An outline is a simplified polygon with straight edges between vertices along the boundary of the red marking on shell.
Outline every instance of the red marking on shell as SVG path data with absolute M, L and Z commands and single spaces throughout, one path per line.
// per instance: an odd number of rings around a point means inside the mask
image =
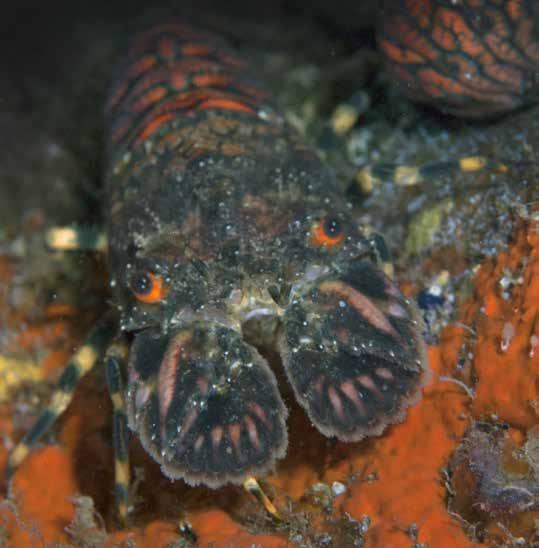
M 251 403 L 247 404 L 247 408 L 257 416 L 265 425 L 268 429 L 271 429 L 271 423 L 268 418 L 265 412 L 259 404 L 253 402 L 249 402 Z
M 260 449 L 260 442 L 257 427 L 255 423 L 251 417 L 247 416 L 243 419 L 247 428 L 247 432 L 250 440 L 253 446 L 258 450 Z
M 361 375 L 356 377 L 357 381 L 364 387 L 372 392 L 378 397 L 382 397 L 381 391 L 373 380 L 371 376 L 367 375 Z
M 335 334 L 340 343 L 341 343 L 346 346 L 349 344 L 350 340 L 350 334 L 349 329 L 345 328 L 346 327 L 339 326 L 336 331 Z
M 180 49 L 182 54 L 186 56 L 205 56 L 213 52 L 213 47 L 205 43 L 187 43 L 182 45 Z
M 134 61 L 132 65 L 127 69 L 126 73 L 128 78 L 131 79 L 137 78 L 157 63 L 157 59 L 152 55 L 148 54 Z
M 217 450 L 221 442 L 223 435 L 224 431 L 223 427 L 219 425 L 219 426 L 214 427 L 211 431 L 211 437 L 212 443 L 214 450 Z
M 509 16 L 512 20 L 517 21 L 522 17 L 523 13 L 522 4 L 521 0 L 508 0 L 506 7 L 506 11 Z
M 385 54 L 391 76 L 412 99 L 437 105 L 443 109 L 458 115 L 477 117 L 499 113 L 525 104 L 535 95 L 528 92 L 536 87 L 539 46 L 536 4 L 533 0 L 490 0 L 458 2 L 420 2 L 422 10 L 415 10 L 416 0 L 394 0 L 384 17 L 378 37 L 379 49 Z
M 349 400 L 353 402 L 357 409 L 362 415 L 366 414 L 365 404 L 364 403 L 359 396 L 356 388 L 353 381 L 349 379 L 349 380 L 343 382 L 340 386 L 342 392 L 346 395 Z
M 198 416 L 198 412 L 196 409 L 192 409 L 188 414 L 181 426 L 181 429 L 179 437 L 179 441 L 182 441 L 186 435 L 192 427 L 195 421 Z
M 205 35 L 179 22 L 172 22 L 155 26 L 140 34 L 130 48 L 131 52 L 135 54 L 140 53 L 152 47 L 152 40 L 164 34 L 169 34 L 181 39 L 204 39 Z
M 341 399 L 336 390 L 333 386 L 329 386 L 328 392 L 329 398 L 336 414 L 342 421 L 345 417 L 343 406 Z
M 175 46 L 177 41 L 166 35 L 160 39 L 158 47 L 159 53 L 162 57 L 168 61 L 170 61 L 174 58 L 176 54 L 176 50 Z
M 316 393 L 320 396 L 322 395 L 322 392 L 323 378 L 321 375 L 313 384 L 313 388 Z
M 231 76 L 227 74 L 204 73 L 193 76 L 192 82 L 197 87 L 226 87 L 230 86 L 231 82 Z
M 170 71 L 170 76 L 169 78 L 170 84 L 174 90 L 179 91 L 183 90 L 187 84 L 187 80 L 184 73 L 179 69 L 173 66 Z
M 228 430 L 231 441 L 237 455 L 239 455 L 241 451 L 240 440 L 241 427 L 239 423 L 233 423 L 228 426 Z
M 172 120 L 180 116 L 191 116 L 195 115 L 197 111 L 211 109 L 234 110 L 240 110 L 245 112 L 254 113 L 254 110 L 247 105 L 238 101 L 235 95 L 221 90 L 203 89 L 194 89 L 174 96 L 170 99 L 163 102 L 150 111 L 140 125 L 144 128 L 137 138 L 136 143 L 141 143 L 152 135 L 162 126 Z
M 347 284 L 338 280 L 326 280 L 319 284 L 319 290 L 325 293 L 332 293 L 345 300 L 363 317 L 376 328 L 396 338 L 400 338 L 398 334 L 378 306 L 368 297 Z
M 135 407 L 138 409 L 142 408 L 147 402 L 150 396 L 151 392 L 150 387 L 145 384 L 138 387 L 136 392 L 135 399 Z
M 206 395 L 208 391 L 209 383 L 208 379 L 205 377 L 199 377 L 196 382 L 197 386 L 202 394 Z
M 222 110 L 237 111 L 249 113 L 254 113 L 255 111 L 250 107 L 245 104 L 238 101 L 222 98 L 213 98 L 215 99 L 210 99 L 200 102 L 198 106 L 197 105 L 197 110 L 222 109 Z
M 122 140 L 127 134 L 131 128 L 131 119 L 126 116 L 119 116 L 115 122 L 112 127 L 111 134 L 111 140 L 116 143 Z
M 384 379 L 390 381 L 394 379 L 394 376 L 392 372 L 387 368 L 381 367 L 375 368 L 375 372 L 379 377 Z
M 139 134 L 136 140 L 136 143 L 139 144 L 143 142 L 157 132 L 160 127 L 161 127 L 170 121 L 176 118 L 175 113 L 172 112 L 161 115 L 155 118 L 149 123 L 145 126 L 143 131 Z
M 232 79 L 231 75 L 223 71 L 223 67 L 214 61 L 203 59 L 190 59 L 182 58 L 172 60 L 169 64 L 162 64 L 146 70 L 140 79 L 134 83 L 130 90 L 124 89 L 121 95 L 117 97 L 118 92 L 114 91 L 115 104 L 123 99 L 125 108 L 129 109 L 128 105 L 139 99 L 148 90 L 158 85 L 163 86 L 170 85 L 175 91 L 184 90 L 191 76 L 194 85 L 198 87 L 211 85 L 223 87 L 230 85 Z M 257 87 L 242 85 L 241 92 L 248 96 L 256 96 Z
M 217 51 L 217 56 L 224 64 L 234 68 L 243 69 L 247 68 L 246 62 L 239 58 L 227 52 L 223 51 Z
M 119 103 L 122 98 L 124 97 L 128 90 L 127 82 L 123 82 L 120 84 L 115 86 L 111 94 L 108 99 L 106 106 L 106 110 L 109 111 L 113 110 Z
M 393 44 L 387 40 L 381 39 L 380 42 L 380 47 L 386 54 L 389 58 L 402 63 L 411 63 L 421 64 L 425 62 L 424 57 L 418 53 L 404 48 L 400 48 Z
M 385 282 L 385 292 L 389 295 L 390 295 L 394 297 L 401 298 L 402 294 L 396 285 L 388 279 L 386 279 Z
M 391 316 L 403 318 L 409 317 L 405 309 L 399 304 L 395 302 L 394 302 L 389 305 L 387 312 Z
M 197 437 L 197 438 L 194 445 L 195 452 L 198 452 L 201 448 L 203 444 L 204 440 L 204 436 L 202 434 Z
M 131 109 L 137 113 L 142 112 L 146 110 L 150 107 L 156 104 L 163 98 L 167 95 L 167 90 L 163 87 L 158 87 L 151 90 L 143 95 L 138 99 L 131 103 Z
M 162 360 L 158 375 L 158 387 L 160 414 L 162 420 L 165 418 L 172 400 L 176 384 L 181 355 L 184 348 L 185 343 L 191 336 L 189 332 L 181 332 L 172 339 Z
M 173 71 L 177 70 L 177 65 L 180 63 L 176 63 L 171 66 L 158 66 L 149 71 L 132 86 L 125 98 L 125 102 L 127 105 L 135 101 L 143 95 L 147 91 L 156 86 L 166 86 L 169 82 Z

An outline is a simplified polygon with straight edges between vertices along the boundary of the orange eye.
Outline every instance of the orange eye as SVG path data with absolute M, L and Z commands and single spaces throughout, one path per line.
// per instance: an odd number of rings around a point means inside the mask
M 130 284 L 132 290 L 138 300 L 145 303 L 156 303 L 162 300 L 167 295 L 168 290 L 162 277 L 149 272 L 141 274 L 134 278 L 132 280 Z
M 321 221 L 315 223 L 311 231 L 311 241 L 312 245 L 319 246 L 333 247 L 339 245 L 344 239 L 344 232 L 341 223 L 337 219 L 330 217 L 322 219 Z

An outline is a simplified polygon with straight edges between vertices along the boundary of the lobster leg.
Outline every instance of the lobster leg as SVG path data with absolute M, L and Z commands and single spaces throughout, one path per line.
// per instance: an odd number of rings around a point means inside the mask
M 79 381 L 89 370 L 93 368 L 97 361 L 111 341 L 115 331 L 115 322 L 112 315 L 106 314 L 91 332 L 85 343 L 78 349 L 65 369 L 58 382 L 57 388 L 52 397 L 50 404 L 37 420 L 31 429 L 16 446 L 9 456 L 6 473 L 9 477 L 27 455 L 31 449 L 50 428 L 71 402 L 76 387 Z
M 372 251 L 372 259 L 389 278 L 393 278 L 394 274 L 394 266 L 385 240 L 381 234 L 374 232 L 367 226 L 365 229 L 365 236 Z
M 244 489 L 255 497 L 264 507 L 268 514 L 278 521 L 282 521 L 281 515 L 266 494 L 265 494 L 257 480 L 252 475 L 244 481 L 243 485 Z
M 93 228 L 58 227 L 54 227 L 46 231 L 45 236 L 46 243 L 51 249 L 59 251 L 89 251 L 104 252 L 107 247 L 107 242 L 105 234 Z
M 493 162 L 483 156 L 470 156 L 452 160 L 428 163 L 417 166 L 388 163 L 377 163 L 365 166 L 356 173 L 356 183 L 364 194 L 370 194 L 376 185 L 380 185 L 383 181 L 389 181 L 398 186 L 412 186 L 424 182 L 435 180 L 441 177 L 455 175 L 461 173 L 472 173 L 485 170 L 489 170 L 503 173 L 508 170 L 508 166 L 502 163 Z
M 107 384 L 113 407 L 113 441 L 115 465 L 115 491 L 116 503 L 120 520 L 123 526 L 126 522 L 128 511 L 128 500 L 130 479 L 129 456 L 128 451 L 129 435 L 124 398 L 124 381 L 122 375 L 122 366 L 124 370 L 128 354 L 128 348 L 124 339 L 113 343 L 107 350 L 105 360 L 105 367 Z

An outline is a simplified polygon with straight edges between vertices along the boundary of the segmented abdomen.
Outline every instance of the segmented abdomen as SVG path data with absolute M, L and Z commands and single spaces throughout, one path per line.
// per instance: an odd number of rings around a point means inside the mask
M 445 0 L 386 0 L 379 37 L 379 46 L 386 58 L 389 72 L 408 96 L 414 100 L 434 105 L 447 112 L 463 116 L 478 117 L 491 115 L 518 107 L 535 98 L 538 90 L 537 77 L 539 70 L 539 5 L 536 0 L 463 0 L 455 3 Z
M 267 95 L 252 79 L 245 75 L 245 63 L 228 50 L 225 44 L 213 35 L 196 30 L 179 21 L 156 26 L 137 36 L 131 45 L 126 59 L 117 72 L 117 76 L 108 97 L 106 112 L 109 151 L 138 145 L 157 134 L 161 129 L 175 119 L 195 118 L 198 113 L 210 110 L 247 113 L 256 116 L 259 107 L 267 102 Z

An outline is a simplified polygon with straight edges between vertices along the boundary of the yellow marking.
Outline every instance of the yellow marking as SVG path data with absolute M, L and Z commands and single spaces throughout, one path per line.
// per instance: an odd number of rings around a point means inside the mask
M 121 524 L 124 525 L 126 524 L 127 520 L 128 511 L 128 507 L 126 503 L 125 502 L 121 502 L 118 506 L 118 512 Z
M 129 487 L 130 479 L 130 474 L 129 463 L 126 461 L 115 460 L 115 483 L 125 487 Z
M 401 185 L 405 186 L 409 186 L 414 185 L 421 181 L 420 173 L 420 169 L 415 166 L 410 166 L 405 165 L 401 166 L 398 166 L 394 171 L 393 179 L 395 183 Z
M 478 156 L 473 156 L 469 157 L 459 158 L 459 166 L 461 171 L 468 172 L 478 171 L 482 169 L 487 165 L 487 161 L 484 157 Z
M 9 398 L 9 394 L 12 389 L 27 381 L 33 382 L 37 382 L 43 379 L 43 371 L 35 361 L 8 357 L 0 354 L 0 401 L 5 401 Z
M 78 240 L 76 231 L 74 229 L 66 227 L 59 227 L 50 229 L 46 232 L 45 239 L 48 246 L 54 249 L 65 250 L 73 250 L 78 248 Z
M 122 397 L 120 393 L 115 393 L 111 395 L 111 399 L 115 410 L 123 410 L 124 408 L 124 402 Z
M 372 192 L 374 185 L 376 181 L 373 177 L 369 166 L 366 166 L 358 171 L 356 175 L 356 180 L 362 192 L 366 194 L 370 194 Z
M 106 354 L 108 358 L 109 357 L 115 358 L 121 360 L 127 359 L 129 350 L 128 346 L 125 340 L 122 339 L 121 341 L 116 341 L 111 344 L 107 350 Z
M 48 410 L 54 414 L 59 415 L 66 409 L 69 404 L 71 400 L 73 395 L 73 391 L 69 392 L 62 391 L 58 391 L 53 394 L 52 400 L 49 405 Z
M 339 136 L 343 136 L 351 130 L 358 120 L 358 110 L 351 105 L 343 104 L 337 107 L 333 113 L 331 119 L 331 125 L 334 133 Z
M 30 451 L 30 447 L 25 443 L 21 441 L 15 448 L 12 452 L 9 457 L 8 462 L 10 468 L 15 468 L 23 461 Z
M 435 281 L 436 284 L 441 286 L 445 286 L 449 283 L 450 279 L 450 274 L 448 270 L 442 270 L 436 278 Z
M 72 361 L 75 366 L 76 366 L 78 371 L 81 372 L 81 376 L 92 368 L 99 356 L 98 351 L 90 345 L 86 344 L 81 347 L 75 354 Z
M 45 237 L 46 244 L 53 249 L 57 250 L 70 251 L 77 250 L 81 247 L 76 229 L 69 227 L 58 227 L 47 230 L 46 232 Z M 104 233 L 99 233 L 98 237 L 93 248 L 97 251 L 105 251 L 107 246 L 107 241 Z
M 392 263 L 390 262 L 385 262 L 381 264 L 382 270 L 385 273 L 388 278 L 393 279 L 394 275 L 394 267 Z
M 281 515 L 273 504 L 264 492 L 258 482 L 254 477 L 250 476 L 244 481 L 243 485 L 244 489 L 253 495 L 258 501 L 262 503 L 267 512 L 275 519 L 279 521 L 282 521 Z

